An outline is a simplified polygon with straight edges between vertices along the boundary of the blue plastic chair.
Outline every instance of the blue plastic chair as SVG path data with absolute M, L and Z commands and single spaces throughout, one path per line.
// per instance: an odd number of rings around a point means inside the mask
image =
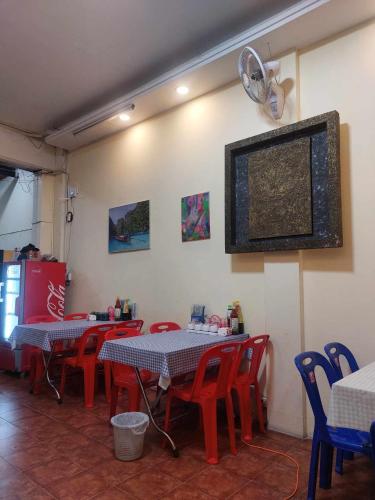
M 340 362 L 340 356 L 345 357 L 349 365 L 351 372 L 358 371 L 359 367 L 357 362 L 354 356 L 350 350 L 344 345 L 338 342 L 333 342 L 325 345 L 324 350 L 329 359 L 331 364 L 337 375 L 339 379 L 343 378 L 343 374 Z M 353 453 L 344 453 L 338 451 L 336 459 L 336 472 L 343 474 L 343 459 L 349 460 L 353 460 L 354 456 Z
M 321 400 L 315 374 L 315 369 L 318 365 L 323 369 L 326 375 L 330 386 L 339 379 L 333 368 L 325 357 L 319 353 L 310 351 L 299 354 L 295 358 L 295 363 L 301 375 L 315 418 L 315 422 L 312 445 L 308 489 L 308 500 L 314 500 L 315 496 L 319 457 L 320 451 L 320 460 L 319 483 L 320 488 L 327 489 L 331 487 L 333 452 L 334 448 L 344 451 L 364 453 L 372 458 L 372 447 L 371 440 L 375 444 L 375 421 L 371 427 L 371 438 L 369 432 L 363 432 L 358 430 L 342 428 L 334 428 L 327 425 L 327 420 Z
M 339 379 L 343 378 L 343 375 L 340 363 L 340 356 L 345 357 L 349 365 L 351 372 L 354 372 L 359 370 L 358 364 L 354 356 L 350 350 L 344 345 L 338 342 L 333 342 L 325 345 L 324 350 L 329 359 L 331 364 L 337 375 Z

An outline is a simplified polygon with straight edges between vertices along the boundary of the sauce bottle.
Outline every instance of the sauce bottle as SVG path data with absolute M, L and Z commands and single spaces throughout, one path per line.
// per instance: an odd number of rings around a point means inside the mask
M 236 335 L 239 334 L 239 320 L 236 308 L 232 308 L 230 319 L 232 334 L 232 335 Z

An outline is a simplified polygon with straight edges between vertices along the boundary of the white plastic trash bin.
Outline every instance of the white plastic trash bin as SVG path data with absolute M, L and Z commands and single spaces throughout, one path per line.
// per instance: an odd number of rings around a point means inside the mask
M 115 454 L 118 459 L 124 461 L 128 461 L 135 460 L 141 457 L 143 450 L 144 436 L 149 424 L 149 416 L 141 412 L 128 412 L 116 415 L 111 418 L 111 422 L 114 432 L 114 438 Z

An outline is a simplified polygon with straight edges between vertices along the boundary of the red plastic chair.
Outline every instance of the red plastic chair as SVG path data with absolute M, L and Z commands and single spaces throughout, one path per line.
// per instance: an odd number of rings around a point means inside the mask
M 172 322 L 159 322 L 151 324 L 149 330 L 151 334 L 158 333 L 164 333 L 162 332 L 181 330 L 181 326 L 176 323 Z
M 243 440 L 248 442 L 252 440 L 252 423 L 250 393 L 250 387 L 254 386 L 260 432 L 265 432 L 264 420 L 262 403 L 258 381 L 258 374 L 263 355 L 269 340 L 269 335 L 264 334 L 247 339 L 241 344 L 241 348 L 235 369 L 235 374 L 233 387 L 237 392 L 239 400 L 241 424 L 241 436 Z M 245 357 L 248 349 L 252 349 L 251 361 Z
M 230 447 L 232 454 L 236 455 L 233 406 L 231 392 L 231 388 L 233 381 L 233 371 L 241 345 L 241 343 L 231 342 L 232 343 L 225 342 L 207 350 L 202 355 L 193 381 L 179 386 L 170 386 L 167 398 L 165 421 L 165 429 L 168 433 L 171 410 L 171 403 L 173 398 L 177 398 L 187 402 L 191 402 L 199 404 L 202 412 L 205 439 L 206 459 L 209 464 L 218 464 L 217 429 L 217 399 L 225 399 L 230 443 Z M 208 366 L 213 363 L 218 366 L 215 376 L 206 377 L 206 373 Z
M 111 362 L 105 362 L 110 368 L 113 380 L 111 391 L 110 406 L 110 418 L 116 414 L 119 389 L 126 389 L 128 392 L 129 411 L 139 411 L 141 394 L 140 393 L 140 388 L 133 367 L 121 363 Z M 142 335 L 139 331 L 134 328 L 122 328 L 108 331 L 105 335 L 105 340 L 108 341 L 138 336 Z M 150 380 L 152 375 L 148 370 L 141 370 L 141 377 L 143 382 L 146 382 Z
M 64 316 L 64 321 L 81 320 L 86 320 L 88 316 L 88 313 L 72 313 Z
M 132 320 L 122 321 L 123 322 L 119 323 L 119 326 L 115 325 L 115 328 L 119 328 L 117 327 L 124 328 L 133 328 L 139 330 L 137 331 L 141 331 L 144 321 L 140 319 L 136 320 Z
M 98 360 L 98 355 L 104 341 L 104 336 L 106 332 L 112 329 L 112 325 L 105 325 L 102 324 L 88 328 L 78 340 L 78 353 L 74 356 L 62 358 L 62 367 L 60 387 L 60 393 L 62 398 L 65 389 L 66 375 L 67 368 L 79 368 L 83 370 L 84 374 L 84 391 L 85 407 L 89 408 L 93 407 L 95 387 L 95 381 L 96 369 L 98 365 L 102 365 L 102 362 Z M 92 353 L 93 339 L 96 341 L 95 351 Z

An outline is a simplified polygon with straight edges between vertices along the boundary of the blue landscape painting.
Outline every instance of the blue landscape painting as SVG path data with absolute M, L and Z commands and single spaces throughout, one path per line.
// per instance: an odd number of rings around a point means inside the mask
M 130 251 L 145 250 L 150 248 L 150 227 L 149 204 L 149 200 L 117 207 L 109 209 L 109 241 L 108 245 L 109 253 L 128 252 Z

